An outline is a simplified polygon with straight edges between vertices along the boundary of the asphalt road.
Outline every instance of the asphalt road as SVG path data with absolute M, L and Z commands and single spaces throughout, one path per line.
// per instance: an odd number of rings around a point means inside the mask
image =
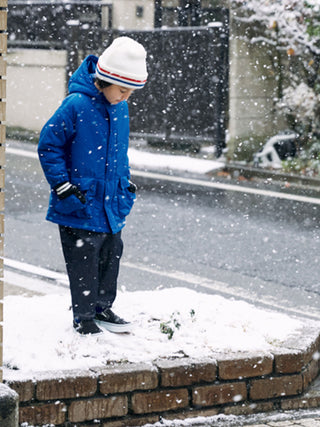
M 119 286 L 131 290 L 158 289 L 164 287 L 181 286 L 194 288 L 201 292 L 218 293 L 228 297 L 244 299 L 259 305 L 273 308 L 314 319 L 320 319 L 320 289 L 319 270 L 320 254 L 319 205 L 257 194 L 202 187 L 197 185 L 163 181 L 149 176 L 142 177 L 132 175 L 140 188 L 137 200 L 123 233 L 125 248 L 119 280 Z M 9 143 L 6 160 L 5 258 L 65 273 L 57 226 L 45 221 L 49 189 L 33 150 L 26 156 L 24 152 L 12 151 L 26 148 L 23 144 Z

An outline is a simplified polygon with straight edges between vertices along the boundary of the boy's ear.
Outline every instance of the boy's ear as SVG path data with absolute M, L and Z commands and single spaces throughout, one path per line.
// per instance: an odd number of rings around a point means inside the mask
M 96 88 L 100 91 L 102 90 L 102 89 L 98 81 L 96 79 L 94 83 L 94 84 Z

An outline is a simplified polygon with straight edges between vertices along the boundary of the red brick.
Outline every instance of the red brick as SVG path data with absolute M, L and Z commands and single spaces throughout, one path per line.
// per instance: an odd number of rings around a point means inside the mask
M 63 424 L 65 421 L 66 407 L 64 403 L 58 402 L 57 403 L 45 404 L 41 404 L 32 406 L 24 407 L 20 407 L 19 413 L 20 415 L 20 424 L 24 423 L 28 423 L 30 425 L 56 425 Z
M 101 394 L 109 394 L 139 390 L 147 390 L 156 388 L 158 385 L 158 372 L 156 368 L 149 365 L 142 365 L 126 365 L 123 367 L 111 367 L 103 370 L 99 378 L 100 390 Z
M 78 400 L 71 403 L 69 410 L 69 421 L 76 422 L 91 421 L 89 420 L 108 418 L 121 416 L 125 416 L 128 411 L 128 404 L 126 396 L 112 396 L 114 397 L 102 398 L 91 399 L 85 400 Z
M 165 390 L 149 392 L 141 393 L 135 393 L 132 397 L 132 409 L 134 413 L 139 414 L 157 412 L 161 412 L 170 410 L 174 410 L 187 407 L 189 403 L 188 390 L 186 389 L 176 389 L 174 390 Z
M 264 379 L 251 380 L 250 394 L 250 398 L 253 400 L 268 399 L 278 397 L 282 397 L 296 395 L 302 393 L 303 387 L 302 375 L 291 375 L 293 376 L 272 377 Z
M 73 372 L 72 374 L 69 374 L 59 378 L 51 379 L 44 379 L 37 382 L 36 396 L 38 400 L 46 401 L 45 400 L 61 399 L 81 397 L 88 397 L 94 395 L 97 390 L 97 377 L 91 376 L 87 374 Z
M 223 380 L 241 379 L 245 378 L 254 377 L 271 374 L 273 370 L 273 357 L 270 355 L 265 355 L 261 356 L 248 358 L 234 359 L 230 359 L 218 361 L 219 374 L 219 378 Z
M 286 374 L 295 373 L 300 373 L 304 367 L 310 362 L 305 360 L 306 354 L 302 351 L 298 351 L 288 350 L 287 352 L 283 352 L 279 354 L 274 353 L 274 358 L 275 360 L 274 364 L 276 373 Z
M 19 381 L 13 380 L 15 381 L 6 381 L 6 384 L 15 391 L 16 391 L 19 396 L 19 401 L 21 402 L 25 402 L 29 401 L 33 399 L 35 394 L 35 383 L 31 380 L 23 380 Z
M 161 379 L 161 385 L 165 387 L 176 387 L 188 385 L 205 382 L 214 382 L 216 379 L 217 366 L 215 361 L 207 361 L 203 362 L 199 361 L 198 362 L 191 360 L 184 361 L 177 359 L 179 360 L 170 360 L 158 362 L 157 365 L 160 371 Z
M 247 399 L 247 391 L 245 382 L 238 382 L 236 383 L 224 383 L 218 384 L 198 387 L 194 389 L 192 394 L 193 402 L 194 406 L 212 406 L 241 401 Z
M 275 371 L 278 373 L 300 373 L 302 369 L 306 367 L 312 360 L 319 359 L 320 336 L 319 332 L 316 328 L 313 330 L 307 327 L 307 329 L 301 331 L 299 338 L 299 349 L 293 350 L 296 346 L 297 338 L 293 337 L 285 344 L 288 346 L 286 350 L 283 349 L 280 351 L 273 352 L 275 359 Z
M 313 359 L 308 366 L 303 372 L 302 374 L 303 378 L 303 388 L 304 390 L 310 385 L 312 381 L 314 381 L 319 374 L 319 360 Z

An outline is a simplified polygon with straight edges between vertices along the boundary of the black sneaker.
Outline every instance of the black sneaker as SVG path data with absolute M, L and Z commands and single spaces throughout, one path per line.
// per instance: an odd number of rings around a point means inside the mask
M 106 309 L 100 313 L 96 313 L 95 319 L 99 325 L 103 327 L 107 330 L 111 332 L 118 333 L 127 333 L 131 332 L 131 323 L 127 322 L 112 312 L 112 310 L 107 308 L 108 309 Z
M 96 334 L 102 333 L 102 331 L 96 324 L 94 320 L 83 320 L 79 322 L 74 321 L 73 324 L 74 329 L 81 335 Z

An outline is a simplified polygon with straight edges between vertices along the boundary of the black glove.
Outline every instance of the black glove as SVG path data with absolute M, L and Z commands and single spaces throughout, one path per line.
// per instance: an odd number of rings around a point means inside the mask
M 129 184 L 128 191 L 132 193 L 135 193 L 137 189 L 137 187 L 134 183 L 129 180 Z
M 59 199 L 62 200 L 72 195 L 73 194 L 74 195 L 84 204 L 86 203 L 86 199 L 84 195 L 79 189 L 76 185 L 72 184 L 68 181 L 65 182 L 57 185 L 54 189 Z

